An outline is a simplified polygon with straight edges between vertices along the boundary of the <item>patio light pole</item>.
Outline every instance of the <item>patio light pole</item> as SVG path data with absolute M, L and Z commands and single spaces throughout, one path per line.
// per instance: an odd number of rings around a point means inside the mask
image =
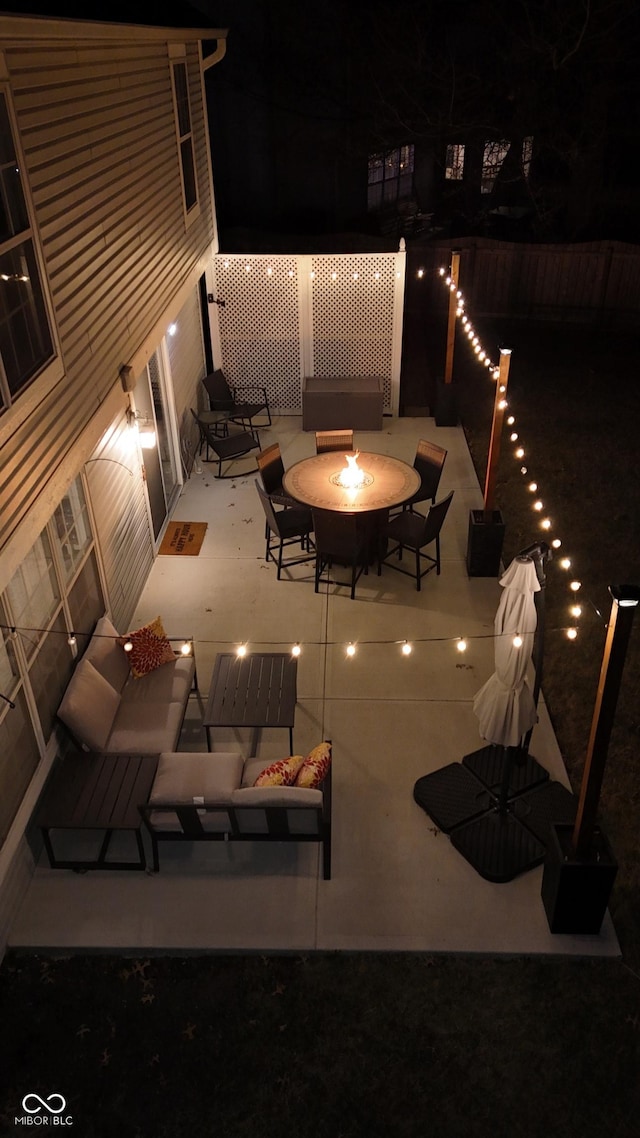
M 608 842 L 596 824 L 597 812 L 608 749 L 634 615 L 640 601 L 640 587 L 631 585 L 609 586 L 612 603 L 575 822 L 574 826 L 552 826 L 552 842 L 549 848 L 542 883 L 542 897 L 552 932 L 596 933 L 600 930 L 617 870 L 617 866 Z

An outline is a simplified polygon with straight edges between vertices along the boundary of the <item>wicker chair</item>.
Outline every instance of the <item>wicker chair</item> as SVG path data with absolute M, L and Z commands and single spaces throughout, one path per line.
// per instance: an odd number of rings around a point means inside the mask
M 352 452 L 354 448 L 353 441 L 353 430 L 334 430 L 330 431 L 318 431 L 315 433 L 316 441 L 316 453 L 320 454 L 327 451 L 333 451 Z

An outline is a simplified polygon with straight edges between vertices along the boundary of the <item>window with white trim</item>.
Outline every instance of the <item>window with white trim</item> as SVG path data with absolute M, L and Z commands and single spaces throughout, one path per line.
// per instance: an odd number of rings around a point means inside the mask
M 0 844 L 5 837 L 40 758 L 54 730 L 57 710 L 73 669 L 75 652 L 82 653 L 105 606 L 86 498 L 81 477 L 77 478 L 64 496 L 53 515 L 17 569 L 0 598 L 0 692 L 4 698 L 0 700 Z M 72 633 L 77 646 L 69 644 Z
M 6 93 L 0 89 L 0 413 L 11 405 L 55 354 L 35 245 L 14 133 L 11 122 Z
M 187 61 L 172 61 L 172 73 L 176 120 L 185 210 L 187 214 L 197 205 L 198 198 L 191 116 L 188 85 Z
M 378 210 L 387 205 L 410 198 L 413 192 L 414 154 L 414 144 L 408 144 L 397 148 L 371 155 L 368 160 L 368 210 Z

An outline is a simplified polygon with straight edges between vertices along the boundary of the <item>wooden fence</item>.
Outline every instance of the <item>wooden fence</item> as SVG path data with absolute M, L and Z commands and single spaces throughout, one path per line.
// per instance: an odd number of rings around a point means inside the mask
M 452 249 L 460 252 L 459 284 L 472 317 L 515 318 L 540 321 L 581 323 L 614 329 L 636 329 L 640 315 L 640 246 L 614 241 L 599 241 L 572 245 L 518 244 L 482 238 L 465 237 L 455 240 L 433 240 L 408 243 L 408 277 L 423 269 L 423 295 L 432 310 L 448 307 L 448 296 L 438 277 L 439 267 L 449 268 Z

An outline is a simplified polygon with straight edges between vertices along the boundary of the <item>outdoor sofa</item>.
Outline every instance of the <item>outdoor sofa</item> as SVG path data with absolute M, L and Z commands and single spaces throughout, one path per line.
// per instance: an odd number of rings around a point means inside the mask
M 194 656 L 175 655 L 165 639 L 165 651 L 175 657 L 145 674 L 135 678 L 130 665 L 130 657 L 123 647 L 123 639 L 107 616 L 99 620 L 85 652 L 77 664 L 58 711 L 58 716 L 82 750 L 94 752 L 156 754 L 177 749 L 190 694 L 198 689 Z
M 264 759 L 253 757 L 244 760 L 239 753 L 196 753 L 176 752 L 161 754 L 154 783 L 147 804 L 138 807 L 151 838 L 154 872 L 159 870 L 159 842 L 240 841 L 316 842 L 322 845 L 323 878 L 327 881 L 331 876 L 331 765 L 317 789 L 310 789 L 292 785 L 254 786 L 255 780 L 264 771 Z

